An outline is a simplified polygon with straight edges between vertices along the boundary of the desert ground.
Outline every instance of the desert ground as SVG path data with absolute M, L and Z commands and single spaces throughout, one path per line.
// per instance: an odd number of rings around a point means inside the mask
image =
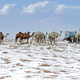
M 52 45 L 48 44 L 23 44 L 15 43 L 14 40 L 11 40 L 5 39 L 3 43 L 1 44 L 0 45 L 0 79 L 3 80 L 80 80 L 80 44 L 70 43 L 67 41 L 60 41 L 62 40 L 55 42 L 57 43 Z

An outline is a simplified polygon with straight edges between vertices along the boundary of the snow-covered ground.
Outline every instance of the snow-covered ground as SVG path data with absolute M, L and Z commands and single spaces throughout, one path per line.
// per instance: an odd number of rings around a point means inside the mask
M 5 80 L 80 80 L 80 44 L 75 44 L 69 43 L 66 41 L 58 41 L 56 46 L 54 43 L 53 45 L 44 44 L 46 45 L 38 44 L 36 45 L 32 44 L 28 44 L 20 45 L 15 43 L 15 45 L 13 40 L 4 40 L 4 44 L 1 44 L 0 47 L 0 79 Z

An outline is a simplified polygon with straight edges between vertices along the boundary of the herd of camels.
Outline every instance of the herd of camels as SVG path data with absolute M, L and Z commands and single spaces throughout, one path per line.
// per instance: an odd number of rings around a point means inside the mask
M 41 31 L 33 32 L 31 36 L 29 31 L 26 33 L 24 33 L 20 32 L 16 34 L 15 39 L 15 41 L 16 43 L 19 37 L 20 41 L 21 42 L 22 42 L 24 38 L 26 40 L 27 38 L 27 43 L 29 43 L 29 38 L 33 37 L 32 38 L 30 41 L 30 45 L 33 41 L 33 40 L 37 43 L 41 43 L 45 42 L 46 44 L 47 36 L 48 35 L 48 43 L 52 44 L 53 41 L 55 44 L 55 40 L 59 37 L 61 36 L 62 32 L 61 30 L 60 33 L 60 34 L 54 31 L 53 31 L 50 33 L 48 34 L 47 31 L 45 35 L 42 31 L 41 33 Z M 75 40 L 76 43 L 78 43 L 78 39 L 80 39 L 80 31 L 78 31 L 75 35 L 74 39 L 73 37 L 71 38 L 73 42 Z M 0 42 L 3 41 L 4 37 L 5 39 L 9 34 L 8 32 L 5 37 L 1 31 L 0 33 Z

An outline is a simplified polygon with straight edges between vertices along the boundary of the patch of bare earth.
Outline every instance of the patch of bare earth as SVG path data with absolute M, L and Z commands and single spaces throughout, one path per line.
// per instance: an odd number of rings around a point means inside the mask
M 32 76 L 28 75 L 25 77 L 29 78 Z
M 50 75 L 49 77 L 45 77 L 45 79 L 53 79 L 58 77 L 58 75 Z
M 42 58 L 42 60 L 48 60 L 50 59 Z
M 32 62 L 30 60 L 22 59 L 20 59 L 20 61 L 25 62 Z
M 31 73 L 31 71 L 24 71 L 27 73 Z
M 60 67 L 60 65 L 55 65 L 55 67 Z
M 19 47 L 11 45 L 9 48 L 15 49 L 19 49 L 17 48 Z
M 80 62 L 80 59 L 77 60 Z
M 60 72 L 67 74 L 67 71 L 63 70 L 60 70 Z
M 4 62 L 5 60 L 8 65 L 10 62 L 11 61 L 7 58 L 1 58 Z
M 1 79 L 7 78 L 12 76 L 3 76 L 1 77 L 0 78 Z
M 50 67 L 50 65 L 46 64 L 43 64 L 39 66 L 43 67 Z
M 3 54 L 8 54 L 8 52 L 3 52 Z
M 40 68 L 36 68 L 32 67 L 32 68 L 38 70 L 42 70 Z
M 43 70 L 44 73 L 53 73 L 51 71 L 47 70 Z
M 45 48 L 48 49 L 48 50 L 52 48 L 50 47 Z
M 55 49 L 54 50 L 54 51 L 59 52 L 63 52 L 63 51 Z
M 24 66 L 22 64 L 18 63 L 16 63 L 16 66 Z

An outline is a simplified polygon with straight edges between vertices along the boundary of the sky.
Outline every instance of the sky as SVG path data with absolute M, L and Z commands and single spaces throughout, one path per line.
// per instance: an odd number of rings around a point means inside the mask
M 0 0 L 0 32 L 3 32 L 4 35 L 6 35 L 6 33 L 10 33 L 10 35 L 6 38 L 11 39 L 15 39 L 15 35 L 19 32 L 23 32 L 24 33 L 30 31 L 31 33 L 29 34 L 32 34 L 34 32 L 40 31 L 44 33 L 48 32 L 49 33 L 53 31 L 60 33 L 60 31 L 64 31 L 63 32 L 61 36 L 61 38 L 64 38 L 65 31 L 79 31 L 80 25 L 80 0 Z

